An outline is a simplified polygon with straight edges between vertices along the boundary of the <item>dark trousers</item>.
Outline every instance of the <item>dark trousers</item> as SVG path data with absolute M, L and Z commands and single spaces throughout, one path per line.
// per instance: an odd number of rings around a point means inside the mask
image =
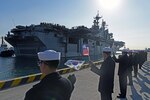
M 134 76 L 137 77 L 138 69 L 138 65 L 134 65 L 133 67 L 134 71 Z
M 129 80 L 129 84 L 132 85 L 133 84 L 132 77 L 132 71 L 128 71 L 128 75 L 127 76 Z
M 108 93 L 101 92 L 101 99 L 99 100 L 112 100 L 112 93 L 110 92 L 106 92 Z
M 140 70 L 143 64 L 142 62 L 140 63 L 139 64 L 139 68 Z
M 127 75 L 119 75 L 119 82 L 121 95 L 119 96 L 126 97 L 127 85 Z

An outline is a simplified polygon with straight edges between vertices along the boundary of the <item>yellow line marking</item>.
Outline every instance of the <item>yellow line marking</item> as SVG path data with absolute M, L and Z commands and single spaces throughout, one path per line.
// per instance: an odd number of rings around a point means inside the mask
M 33 82 L 33 81 L 35 78 L 35 76 L 29 76 L 29 80 L 28 78 L 27 83 Z
M 68 70 L 63 70 L 63 74 L 65 74 L 67 71 Z
M 43 73 L 40 78 L 40 80 L 44 78 L 45 76 Z
M 0 89 L 4 86 L 5 82 L 0 82 Z
M 69 72 L 73 72 L 74 70 L 72 67 Z
M 20 78 L 13 80 L 13 84 L 12 82 L 11 87 L 18 86 L 22 79 L 18 79 Z

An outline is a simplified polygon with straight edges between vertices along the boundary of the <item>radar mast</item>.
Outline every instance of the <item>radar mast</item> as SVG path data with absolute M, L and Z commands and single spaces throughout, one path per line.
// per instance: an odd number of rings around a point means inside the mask
M 99 12 L 98 10 L 96 17 L 94 17 L 94 19 L 93 24 L 94 22 L 93 28 L 99 29 L 99 19 L 103 18 L 102 17 L 102 15 L 100 18 L 99 13 Z

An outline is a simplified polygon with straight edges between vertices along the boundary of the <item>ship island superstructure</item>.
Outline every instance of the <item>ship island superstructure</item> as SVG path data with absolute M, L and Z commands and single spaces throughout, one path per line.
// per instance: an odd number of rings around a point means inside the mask
M 94 19 L 93 24 L 91 28 L 88 28 L 84 26 L 79 26 L 73 27 L 69 29 L 62 25 L 49 23 L 41 23 L 38 25 L 23 26 L 19 25 L 14 28 L 9 32 L 5 38 L 5 40 L 9 43 L 14 47 L 15 55 L 18 56 L 36 56 L 37 52 L 49 49 L 55 50 L 61 52 L 62 56 L 62 58 L 75 58 L 77 59 L 83 57 L 82 52 L 82 46 L 85 45 L 89 47 L 90 52 L 90 56 L 92 60 L 100 59 L 100 55 L 102 54 L 102 48 L 105 47 L 110 47 L 115 46 L 116 51 L 117 50 L 122 47 L 123 47 L 125 43 L 121 41 L 115 41 L 113 37 L 113 33 L 109 33 L 106 23 L 103 19 L 101 22 L 101 27 L 99 24 L 99 20 L 103 17 L 99 17 L 99 12 Z

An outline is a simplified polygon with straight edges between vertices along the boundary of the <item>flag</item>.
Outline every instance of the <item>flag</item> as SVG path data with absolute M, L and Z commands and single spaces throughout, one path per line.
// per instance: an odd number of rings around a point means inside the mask
M 82 52 L 84 56 L 89 56 L 89 47 L 88 47 L 85 45 L 84 44 L 82 50 L 84 51 Z
M 71 68 L 74 68 L 76 70 L 80 70 L 81 67 L 85 61 L 75 60 L 69 60 L 64 64 L 67 66 Z

